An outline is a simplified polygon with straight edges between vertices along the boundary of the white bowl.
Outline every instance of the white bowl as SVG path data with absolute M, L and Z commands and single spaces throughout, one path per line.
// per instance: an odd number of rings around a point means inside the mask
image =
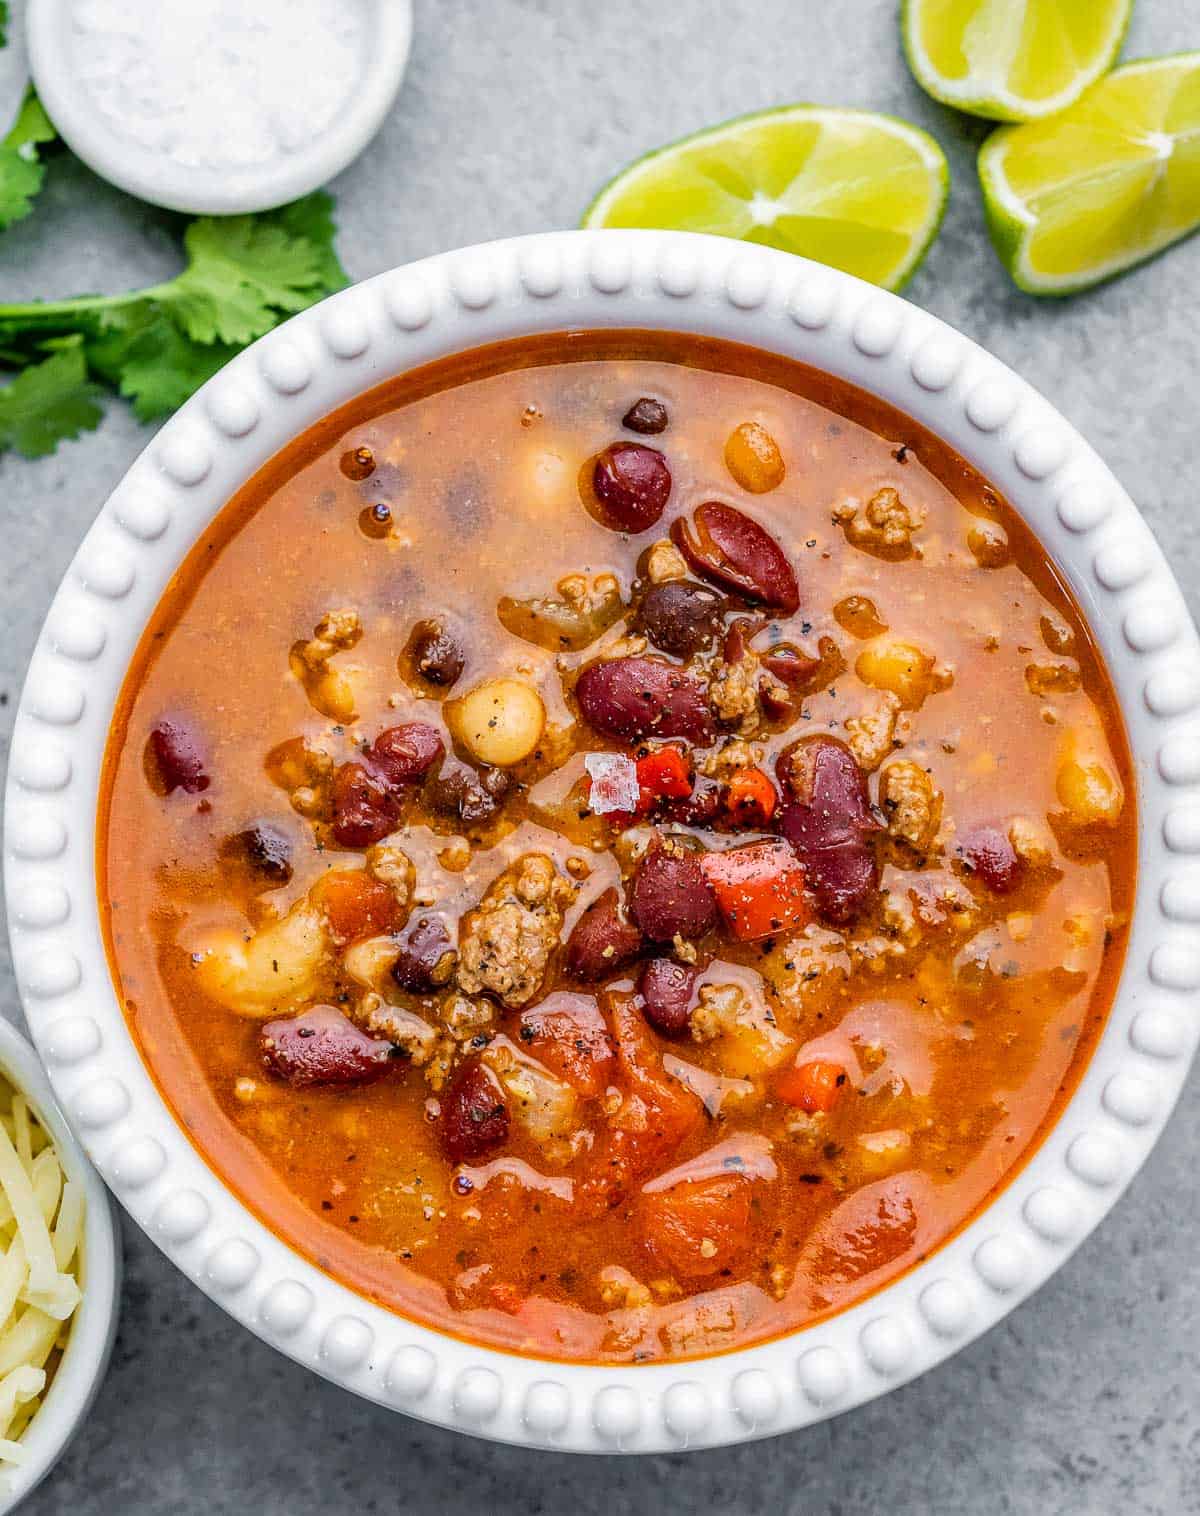
M 121 73 L 118 93 L 123 123 L 105 113 L 83 72 L 99 41 L 128 38 L 130 22 L 118 6 L 86 8 L 70 0 L 28 0 L 24 19 L 30 70 L 40 98 L 65 143 L 95 172 L 136 197 L 173 210 L 195 214 L 228 214 L 264 210 L 296 199 L 327 183 L 358 156 L 380 128 L 397 95 L 406 70 L 412 39 L 412 0 L 358 0 L 363 33 L 358 76 L 344 106 L 327 127 L 308 139 L 288 143 L 277 136 L 251 162 L 185 162 L 172 141 L 176 129 L 170 112 L 147 117 L 147 91 L 128 67 Z M 196 91 L 180 103 L 201 112 L 213 110 L 210 80 L 203 95 Z M 174 30 L 181 19 L 166 2 L 160 9 Z
M 120 1234 L 110 1196 L 78 1143 L 59 1107 L 35 1049 L 0 1015 L 0 1070 L 24 1095 L 54 1141 L 66 1176 L 81 1186 L 85 1197 L 85 1222 L 81 1253 L 83 1297 L 71 1320 L 69 1338 L 44 1399 L 22 1439 L 24 1461 L 0 1474 L 0 1516 L 15 1508 L 49 1473 L 90 1411 L 107 1369 L 117 1324 L 121 1274 Z
M 646 1451 L 719 1445 L 807 1425 L 910 1380 L 992 1326 L 1051 1273 L 1104 1216 L 1154 1143 L 1180 1090 L 1198 1034 L 1192 997 L 1200 980 L 1200 649 L 1172 574 L 1135 507 L 1093 451 L 1043 398 L 973 343 L 901 299 L 802 259 L 724 240 L 649 232 L 563 232 L 501 242 L 431 258 L 344 291 L 296 318 L 235 359 L 167 424 L 108 500 L 67 573 L 32 660 L 14 731 L 9 783 L 6 874 L 15 964 L 30 1023 L 60 1095 L 97 1163 L 136 1218 L 185 1272 L 238 1319 L 302 1363 L 356 1392 L 438 1424 L 514 1443 L 589 1451 Z M 141 1061 L 114 995 L 99 930 L 93 863 L 98 770 L 115 698 L 144 623 L 183 556 L 237 487 L 294 435 L 361 391 L 407 368 L 497 339 L 538 332 L 598 327 L 666 328 L 727 338 L 798 358 L 877 393 L 946 439 L 1008 495 L 1058 564 L 1100 640 L 1127 722 L 1139 780 L 1140 881 L 1125 968 L 1108 1025 L 1077 1091 L 1034 1157 L 969 1226 L 917 1268 L 835 1318 L 780 1340 L 682 1365 L 590 1366 L 517 1357 L 442 1335 L 368 1302 L 289 1249 L 222 1184 L 174 1121 Z

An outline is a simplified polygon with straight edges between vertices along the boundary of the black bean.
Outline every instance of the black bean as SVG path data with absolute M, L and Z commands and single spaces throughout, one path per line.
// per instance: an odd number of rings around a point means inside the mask
M 465 664 L 465 656 L 458 640 L 441 622 L 434 620 L 423 620 L 414 627 L 407 646 L 407 652 L 418 675 L 430 684 L 444 688 L 452 686 L 462 674 Z
M 667 429 L 669 419 L 667 409 L 659 400 L 649 397 L 642 397 L 632 405 L 623 418 L 622 425 L 627 429 L 642 435 L 658 435 Z

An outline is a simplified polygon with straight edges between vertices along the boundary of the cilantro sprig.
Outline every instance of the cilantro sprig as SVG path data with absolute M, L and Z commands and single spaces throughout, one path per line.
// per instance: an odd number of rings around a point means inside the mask
M 0 453 L 12 448 L 30 459 L 47 455 L 58 445 L 100 425 L 105 385 L 129 400 L 139 420 L 152 421 L 170 414 L 242 348 L 285 319 L 348 283 L 334 248 L 333 201 L 321 191 L 267 214 L 193 219 L 183 233 L 184 268 L 173 278 L 148 288 L 114 295 L 87 295 L 60 301 L 0 305 L 0 369 L 16 373 L 0 390 Z M 57 132 L 30 87 L 10 129 L 0 140 L 0 230 L 29 215 L 46 174 L 38 149 L 57 141 Z M 7 43 L 8 3 L 0 0 L 0 49 Z
M 0 141 L 0 231 L 27 216 L 32 209 L 34 198 L 42 186 L 46 169 L 39 156 L 39 147 L 56 140 L 58 134 L 31 89 L 26 95 L 16 119 L 6 135 Z M 4 23 L 5 15 L 0 11 L 0 28 Z
M 240 349 L 288 317 L 348 283 L 334 250 L 333 202 L 323 191 L 266 214 L 194 219 L 184 231 L 185 267 L 174 278 L 148 288 L 115 295 L 89 295 L 61 301 L 0 305 L 0 366 L 21 371 L 0 393 L 0 451 L 11 447 L 29 457 L 45 455 L 60 441 L 97 426 L 101 417 L 97 380 L 129 399 L 139 419 L 150 422 L 171 413 Z

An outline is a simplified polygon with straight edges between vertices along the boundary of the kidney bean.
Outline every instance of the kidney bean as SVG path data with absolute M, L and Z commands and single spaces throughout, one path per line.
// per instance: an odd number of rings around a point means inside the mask
M 585 719 L 597 732 L 632 742 L 647 737 L 684 738 L 703 746 L 713 741 L 714 727 L 703 685 L 688 673 L 660 660 L 645 656 L 599 661 L 586 666 L 576 682 L 575 695 Z
M 731 622 L 725 632 L 722 644 L 722 657 L 726 663 L 738 663 L 750 650 L 753 638 L 769 624 L 767 618 L 760 616 L 754 617 L 738 617 Z
M 422 916 L 410 921 L 400 939 L 400 952 L 391 969 L 392 978 L 402 989 L 417 995 L 430 994 L 447 983 L 454 969 L 456 954 L 444 921 L 438 916 Z
M 440 732 L 428 723 L 416 721 L 385 729 L 375 738 L 370 751 L 371 767 L 392 785 L 401 786 L 419 781 L 444 754 L 444 744 Z
M 714 583 L 790 615 L 799 607 L 799 588 L 795 572 L 779 545 L 758 523 L 735 508 L 721 502 L 705 502 L 694 512 L 695 537 L 682 516 L 672 523 L 670 536 L 695 572 Z
M 666 430 L 669 422 L 667 409 L 659 400 L 649 397 L 642 397 L 631 406 L 622 419 L 622 426 L 641 435 L 657 435 Z
M 271 1020 L 260 1029 L 260 1047 L 264 1063 L 268 1070 L 294 1087 L 321 1085 L 349 1086 L 373 1081 L 386 1072 L 392 1061 L 392 1048 L 388 1041 L 369 1037 L 341 1012 L 332 1006 L 320 1005 L 295 1017 Z
M 630 906 L 631 916 L 644 933 L 654 941 L 669 942 L 678 935 L 688 939 L 701 937 L 714 924 L 717 914 L 715 897 L 703 873 L 698 855 L 676 842 L 655 841 L 641 859 L 634 878 Z
M 604 525 L 621 532 L 640 533 L 659 521 L 667 502 L 672 483 L 670 470 L 662 453 L 643 444 L 619 442 L 609 446 L 596 459 L 592 474 L 592 487 L 596 501 L 598 518 Z
M 461 675 L 465 666 L 465 656 L 458 640 L 439 620 L 422 620 L 415 625 L 408 640 L 406 651 L 414 669 L 421 678 L 431 684 L 447 688 L 453 685 Z
M 655 958 L 646 962 L 639 977 L 638 991 L 642 999 L 642 1008 L 647 1021 L 664 1036 L 676 1037 L 686 1033 L 689 1023 L 689 1015 L 697 974 L 696 969 L 667 958 Z
M 576 978 L 591 982 L 597 982 L 614 976 L 638 957 L 644 946 L 643 933 L 625 917 L 617 889 L 607 889 L 585 910 L 576 923 L 567 942 L 566 957 L 568 971 Z
M 338 843 L 349 848 L 365 847 L 381 840 L 395 829 L 399 816 L 399 800 L 385 783 L 359 762 L 341 764 L 334 774 L 331 793 L 333 832 Z
M 1023 865 L 1008 837 L 999 827 L 981 826 L 969 831 L 955 847 L 966 871 L 979 879 L 988 889 L 997 894 L 1006 894 L 1015 889 L 1020 880 Z
M 205 767 L 205 758 L 198 739 L 191 730 L 175 719 L 163 719 L 158 722 L 150 733 L 149 745 L 160 780 L 168 795 L 179 787 L 189 794 L 201 793 L 209 787 L 211 781 Z
M 813 678 L 821 666 L 822 659 L 805 655 L 791 643 L 780 643 L 764 652 L 761 657 L 762 667 L 776 679 L 789 688 L 804 686 Z
M 503 1090 L 493 1073 L 476 1057 L 461 1064 L 439 1101 L 441 1106 L 438 1122 L 438 1134 L 443 1151 L 451 1162 L 458 1163 L 479 1158 L 502 1144 L 509 1134 L 509 1114 Z
M 521 1013 L 518 1034 L 521 1042 L 533 1055 L 585 1097 L 599 1096 L 612 1081 L 615 1068 L 615 1044 L 598 1004 L 593 996 L 561 990 Z
M 252 871 L 276 886 L 287 884 L 292 877 L 291 844 L 287 836 L 268 823 L 258 822 L 231 837 L 227 845 L 227 853 L 243 861 Z
M 685 660 L 712 646 L 720 629 L 724 600 L 714 590 L 682 580 L 674 580 L 652 586 L 641 599 L 636 611 L 633 624 L 659 650 Z
M 685 798 L 671 799 L 661 802 L 656 813 L 666 820 L 677 823 L 701 827 L 709 826 L 719 818 L 724 808 L 724 799 L 721 785 L 713 779 L 701 776 L 697 778 L 691 795 Z
M 785 801 L 780 817 L 781 830 L 799 857 L 820 915 L 833 925 L 845 925 L 858 916 L 878 887 L 879 871 L 872 840 L 882 828 L 871 809 L 864 776 L 847 745 L 832 737 L 815 736 L 802 739 L 782 751 L 777 762 L 777 772 Z

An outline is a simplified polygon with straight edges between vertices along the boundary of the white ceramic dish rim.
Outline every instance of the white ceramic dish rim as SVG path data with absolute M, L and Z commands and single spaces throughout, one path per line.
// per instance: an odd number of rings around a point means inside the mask
M 900 298 L 796 257 L 713 238 L 648 232 L 547 233 L 444 254 L 371 279 L 302 314 L 235 359 L 166 425 L 106 502 L 65 577 L 35 651 L 15 723 L 8 790 L 5 861 L 14 961 L 29 1021 L 57 1091 L 96 1163 L 139 1223 L 199 1286 L 261 1337 L 338 1384 L 437 1424 L 519 1444 L 595 1452 L 669 1450 L 725 1444 L 808 1425 L 907 1382 L 989 1328 L 1044 1280 L 1099 1222 L 1148 1153 L 1179 1093 L 1198 1036 L 1192 999 L 1200 977 L 1200 645 L 1166 561 L 1131 501 L 1089 446 L 1043 398 L 978 346 Z M 1125 972 L 1109 1024 L 1078 1090 L 1033 1160 L 959 1236 L 910 1273 L 832 1320 L 785 1339 L 694 1362 L 636 1367 L 576 1365 L 512 1356 L 436 1333 L 365 1301 L 288 1248 L 222 1185 L 176 1124 L 137 1054 L 113 991 L 101 942 L 93 875 L 94 820 L 101 753 L 118 687 L 145 621 L 181 558 L 234 489 L 291 438 L 340 404 L 399 371 L 491 341 L 538 332 L 597 327 L 660 328 L 724 337 L 791 356 L 872 390 L 947 439 L 1008 494 L 1057 561 L 1097 634 L 1113 675 L 1128 725 L 1140 786 L 1140 883 Z
M 25 22 L 30 69 L 41 99 L 62 138 L 79 158 L 110 183 L 152 204 L 191 214 L 230 214 L 270 209 L 294 200 L 327 183 L 359 155 L 379 129 L 402 84 L 409 56 L 413 30 L 412 0 L 367 0 L 368 42 L 362 74 L 349 104 L 329 129 L 298 150 L 281 150 L 267 160 L 237 168 L 211 168 L 181 164 L 167 154 L 119 135 L 93 105 L 70 66 L 71 51 L 65 35 L 72 26 L 67 0 L 30 0 Z
M 86 1199 L 83 1245 L 84 1293 L 72 1321 L 69 1339 L 42 1404 L 22 1440 L 25 1460 L 0 1475 L 0 1514 L 14 1509 L 50 1472 L 89 1413 L 107 1369 L 117 1324 L 121 1273 L 121 1250 L 117 1221 L 110 1195 L 83 1151 L 59 1107 L 36 1051 L 4 1018 L 0 1016 L 0 1071 L 25 1095 L 56 1144 L 66 1175 L 81 1185 Z

